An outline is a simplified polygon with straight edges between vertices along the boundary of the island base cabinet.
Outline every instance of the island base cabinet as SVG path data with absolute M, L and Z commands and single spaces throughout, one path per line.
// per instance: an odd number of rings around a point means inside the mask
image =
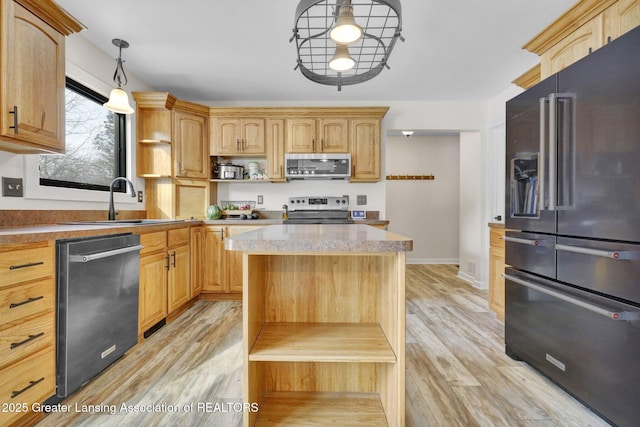
M 346 253 L 243 254 L 243 307 L 244 349 L 243 396 L 246 403 L 257 403 L 257 412 L 245 412 L 244 426 L 331 424 L 335 425 L 404 426 L 404 420 L 405 276 L 405 253 Z

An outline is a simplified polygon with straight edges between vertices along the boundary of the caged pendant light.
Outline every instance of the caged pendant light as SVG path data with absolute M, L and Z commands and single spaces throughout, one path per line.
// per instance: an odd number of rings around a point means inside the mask
M 384 67 L 389 68 L 388 60 L 397 40 L 405 41 L 401 34 L 401 6 L 399 0 L 301 0 L 296 9 L 295 24 L 291 41 L 295 40 L 297 52 L 297 66 L 304 76 L 313 81 L 321 84 L 337 86 L 339 92 L 344 85 L 358 84 L 371 79 L 379 74 Z
M 129 47 L 129 43 L 124 40 L 118 39 L 113 39 L 112 42 L 115 46 L 119 48 L 119 54 L 116 60 L 116 69 L 114 73 L 113 80 L 117 84 L 117 88 L 115 88 L 111 91 L 109 99 L 107 103 L 103 104 L 105 108 L 116 113 L 125 114 L 132 114 L 134 111 L 130 105 L 127 93 L 121 87 L 127 84 L 127 78 L 123 68 L 122 49 Z

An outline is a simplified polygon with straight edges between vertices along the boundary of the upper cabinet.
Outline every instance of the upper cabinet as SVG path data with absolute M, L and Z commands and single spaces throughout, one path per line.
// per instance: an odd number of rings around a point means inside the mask
M 211 155 L 263 155 L 266 153 L 265 132 L 265 120 L 262 118 L 212 118 L 211 123 Z
M 181 178 L 200 178 L 205 179 L 209 177 L 209 159 L 208 154 L 209 148 L 206 116 L 179 110 L 181 104 L 177 104 L 176 109 L 173 113 L 173 151 L 175 158 L 175 176 Z
M 352 119 L 350 130 L 352 165 L 352 173 L 351 182 L 374 182 L 381 180 L 381 151 L 380 120 L 374 119 Z
M 348 138 L 349 134 L 348 119 L 338 118 L 315 119 L 311 118 L 292 118 L 287 120 L 286 153 L 347 153 L 349 150 L 349 142 Z
M 522 87 L 527 88 L 561 70 L 634 28 L 640 24 L 640 0 L 581 0 L 524 46 L 524 48 L 540 56 L 540 63 L 539 68 L 535 67 L 516 79 L 514 83 Z
M 352 182 L 372 182 L 381 180 L 381 121 L 389 107 L 211 107 L 209 111 L 211 143 L 211 155 L 222 156 L 247 156 L 266 157 L 268 180 L 272 182 L 286 182 L 284 159 L 285 153 L 352 153 Z
M 209 172 L 208 108 L 200 105 L 178 100 L 167 92 L 133 92 L 133 96 L 136 102 L 136 125 L 138 142 L 137 147 L 137 176 L 149 178 L 163 178 L 168 177 L 175 178 L 208 179 Z
M 64 102 L 65 74 L 65 36 L 81 31 L 85 27 L 50 0 L 0 0 L 2 20 L 0 48 L 2 58 L 0 118 L 0 149 L 20 153 L 44 153 L 49 152 L 64 153 L 65 145 Z

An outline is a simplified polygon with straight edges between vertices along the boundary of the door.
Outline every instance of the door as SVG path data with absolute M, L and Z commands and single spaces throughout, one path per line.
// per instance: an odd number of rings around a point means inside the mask
M 507 102 L 506 153 L 506 204 L 505 220 L 506 228 L 539 232 L 555 233 L 555 212 L 545 210 L 548 204 L 549 191 L 548 172 L 549 168 L 548 157 L 548 104 L 545 100 L 549 94 L 556 92 L 556 77 L 552 76 L 536 85 L 520 95 Z
M 286 148 L 286 153 L 311 153 L 315 151 L 316 125 L 315 119 L 298 118 L 296 119 L 287 119 Z
M 209 178 L 209 158 L 208 151 L 206 122 L 205 118 L 195 115 L 176 111 L 174 114 L 174 155 L 176 162 L 175 177 L 198 178 Z
M 640 386 L 640 370 L 637 365 L 640 358 L 640 308 L 628 305 L 535 276 L 523 274 L 508 268 L 505 275 L 506 285 L 505 341 L 507 354 L 525 360 L 598 412 L 620 425 L 636 425 L 640 415 Z
M 640 68 L 640 27 L 624 35 L 558 74 L 559 92 L 572 95 L 574 104 L 571 108 L 574 122 L 569 124 L 575 130 L 574 139 L 559 152 L 558 173 L 559 191 L 558 234 L 635 242 L 640 242 L 640 134 L 640 80 L 638 72 Z M 560 129 L 559 134 L 570 132 L 565 129 Z M 560 117 L 559 123 L 567 122 Z
M 376 119 L 352 119 L 350 126 L 352 174 L 350 182 L 373 182 L 381 180 L 380 120 Z
M 328 153 L 347 153 L 349 149 L 348 140 L 349 132 L 348 123 L 348 119 L 323 119 L 319 121 L 320 141 L 320 146 L 318 151 Z
M 265 154 L 265 120 L 256 118 L 257 119 L 242 119 L 242 131 L 241 152 L 247 154 Z
M 189 301 L 191 284 L 190 279 L 190 272 L 189 245 L 187 244 L 173 249 L 169 251 L 170 265 L 168 276 L 167 297 L 168 295 L 168 313 L 170 314 L 181 306 Z
M 202 292 L 225 292 L 225 252 L 223 239 L 224 239 L 225 226 L 206 226 L 204 230 L 203 240 L 204 256 L 207 260 L 203 264 L 202 268 L 203 272 L 203 277 Z
M 8 24 L 6 29 L 2 29 L 2 49 L 8 51 L 3 59 L 3 72 L 7 77 L 2 82 L 2 134 L 6 136 L 37 145 L 48 151 L 64 153 L 64 92 L 65 84 L 64 63 L 65 57 L 64 36 L 56 31 L 43 21 L 16 2 L 3 0 L 3 8 L 9 8 L 2 14 L 14 12 L 15 16 L 6 20 L 3 25 Z

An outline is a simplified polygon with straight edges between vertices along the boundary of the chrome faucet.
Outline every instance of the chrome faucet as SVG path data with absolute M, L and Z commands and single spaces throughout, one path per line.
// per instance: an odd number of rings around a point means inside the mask
M 109 197 L 109 205 L 108 220 L 115 220 L 115 216 L 116 216 L 114 207 L 113 190 L 114 183 L 121 180 L 125 181 L 128 188 L 129 188 L 131 197 L 136 197 L 136 193 L 131 181 L 125 177 L 116 177 L 111 183 L 109 187 L 110 192 Z

